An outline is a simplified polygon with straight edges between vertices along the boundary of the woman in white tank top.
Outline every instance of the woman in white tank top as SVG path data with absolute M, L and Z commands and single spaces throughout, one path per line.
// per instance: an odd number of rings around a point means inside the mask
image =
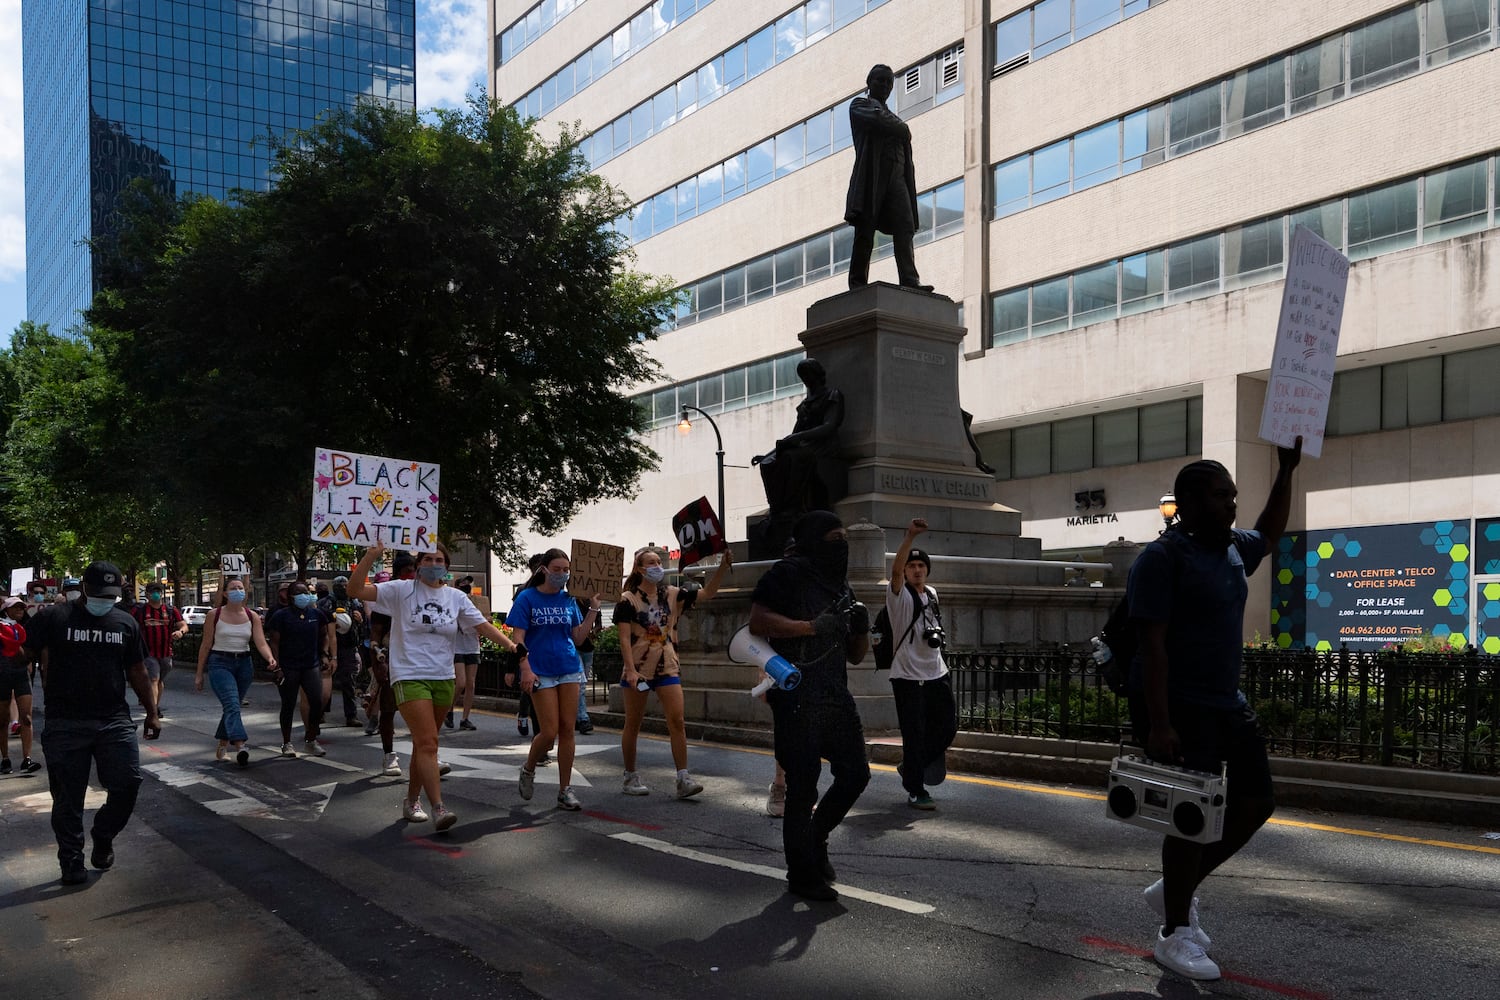
M 216 759 L 224 760 L 231 747 L 236 761 L 242 768 L 249 763 L 248 738 L 241 716 L 240 707 L 253 679 L 254 666 L 250 651 L 252 642 L 273 670 L 276 663 L 265 637 L 260 617 L 248 607 L 249 594 L 244 582 L 237 578 L 229 578 L 220 592 L 213 612 L 206 617 L 198 658 L 195 687 L 198 692 L 203 692 L 205 668 L 208 672 L 209 685 L 222 704 L 222 715 L 216 734 L 217 741 Z

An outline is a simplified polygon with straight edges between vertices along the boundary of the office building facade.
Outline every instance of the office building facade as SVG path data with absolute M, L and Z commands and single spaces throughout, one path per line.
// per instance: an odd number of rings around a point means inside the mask
M 108 235 L 118 225 L 120 191 L 141 177 L 174 198 L 190 192 L 226 199 L 235 189 L 266 190 L 271 182 L 269 138 L 313 124 L 328 108 L 350 107 L 363 96 L 415 108 L 415 0 L 24 0 L 22 10 L 28 317 L 59 332 L 75 326 L 94 291 L 89 251 L 80 241 Z
M 1306 225 L 1353 260 L 1323 457 L 1302 462 L 1290 538 L 1255 584 L 1247 628 L 1285 644 L 1376 644 L 1424 630 L 1499 649 L 1500 523 L 1500 243 L 1495 205 L 1500 121 L 1490 107 L 1500 76 L 1496 0 L 1334 0 L 1320 5 L 1226 0 L 749 0 L 494 1 L 491 17 L 493 93 L 551 127 L 580 121 L 589 162 L 629 194 L 636 208 L 618 223 L 646 269 L 684 289 L 676 320 L 651 347 L 663 377 L 641 391 L 654 423 L 644 440 L 662 459 L 635 499 L 604 502 L 582 513 L 570 533 L 627 547 L 668 539 L 671 514 L 715 482 L 713 433 L 699 420 L 686 435 L 675 430 L 684 403 L 710 412 L 724 435 L 730 537 L 765 503 L 751 459 L 790 429 L 800 388 L 793 375 L 808 304 L 843 290 L 852 233 L 841 221 L 851 163 L 846 109 L 876 61 L 896 69 L 891 105 L 912 128 L 920 211 L 917 260 L 923 279 L 960 303 L 967 331 L 960 391 L 1002 498 L 1051 554 L 1094 554 L 1119 537 L 1144 543 L 1161 528 L 1158 503 L 1182 463 L 1201 456 L 1222 460 L 1240 483 L 1243 522 L 1252 522 L 1274 474 L 1275 451 L 1258 436 L 1292 233 Z M 881 260 L 871 276 L 894 281 L 894 262 Z

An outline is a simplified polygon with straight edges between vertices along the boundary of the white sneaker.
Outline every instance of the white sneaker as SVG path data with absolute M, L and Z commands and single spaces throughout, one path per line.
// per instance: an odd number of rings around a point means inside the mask
M 280 752 L 282 756 L 286 757 L 295 758 L 297 755 L 291 743 L 287 742 L 282 745 Z
M 398 777 L 402 776 L 402 770 L 398 756 L 394 751 L 384 755 L 384 764 L 382 772 L 383 776 L 391 776 Z
M 1164 884 L 1163 879 L 1159 879 L 1142 892 L 1145 900 L 1159 919 L 1165 923 Z M 1194 897 L 1190 905 L 1189 914 L 1189 926 L 1198 944 L 1206 950 L 1212 943 L 1210 936 L 1202 930 L 1199 921 L 1198 898 Z
M 677 798 L 681 799 L 690 797 L 702 792 L 704 787 L 685 771 L 678 773 L 675 785 Z
M 445 762 L 440 759 L 438 762 L 439 776 L 444 776 L 448 775 L 452 769 L 451 765 Z
M 1156 961 L 1164 967 L 1188 979 L 1205 981 L 1218 980 L 1221 974 L 1219 967 L 1206 953 L 1195 937 L 1191 927 L 1180 926 L 1167 936 L 1162 936 L 1159 930 L 1153 954 Z
M 419 799 L 403 800 L 402 807 L 402 814 L 405 821 L 416 823 L 426 822 L 429 818 L 428 814 L 423 809 Z
M 783 818 L 785 814 L 786 796 L 786 785 L 771 783 L 769 787 L 769 792 L 766 807 L 766 815 L 772 818 Z
M 580 802 L 570 785 L 561 791 L 557 798 L 557 808 L 570 811 L 578 811 L 582 808 Z
M 326 756 L 326 750 L 314 739 L 308 739 L 304 745 L 304 753 L 308 755 L 320 757 Z
M 435 822 L 435 828 L 439 833 L 448 830 L 456 823 L 458 818 L 455 812 L 450 811 L 441 805 L 434 807 L 432 815 Z
M 632 771 L 625 773 L 622 784 L 622 790 L 623 794 L 635 796 L 644 796 L 649 794 L 649 789 L 641 780 L 637 772 Z
M 529 800 L 533 797 L 534 791 L 535 772 L 526 770 L 524 766 L 520 769 L 519 794 L 523 800 Z

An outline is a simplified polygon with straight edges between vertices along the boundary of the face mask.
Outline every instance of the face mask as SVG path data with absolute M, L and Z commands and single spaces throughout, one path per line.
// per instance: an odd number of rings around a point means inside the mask
M 108 613 L 115 605 L 117 599 L 106 597 L 88 597 L 85 602 L 86 608 L 91 615 L 98 616 L 102 616 Z
M 806 554 L 815 571 L 828 582 L 842 582 L 847 574 L 849 550 L 846 538 L 832 541 L 820 540 Z
M 153 603 L 161 603 L 163 599 L 163 595 L 157 591 L 152 593 L 148 594 L 149 601 Z
M 442 581 L 447 576 L 447 567 L 440 565 L 430 564 L 419 567 L 419 574 L 421 578 L 424 582 L 435 584 Z
M 45 600 L 45 593 L 33 593 L 32 597 L 33 603 L 43 603 Z
M 228 591 L 226 595 L 228 601 L 233 604 L 243 603 L 246 598 L 246 592 L 242 590 L 237 591 Z
M 83 594 L 78 590 L 70 590 L 65 592 L 64 596 L 69 600 L 75 600 Z
M 647 567 L 643 571 L 643 575 L 645 579 L 653 583 L 660 583 L 665 577 L 665 569 L 660 565 Z
M 302 593 L 295 596 L 293 600 L 295 605 L 299 609 L 306 609 L 312 606 L 316 600 L 313 594 Z
M 564 587 L 568 582 L 570 578 L 570 571 L 565 571 L 557 573 L 548 571 L 546 575 L 550 585 L 560 588 Z

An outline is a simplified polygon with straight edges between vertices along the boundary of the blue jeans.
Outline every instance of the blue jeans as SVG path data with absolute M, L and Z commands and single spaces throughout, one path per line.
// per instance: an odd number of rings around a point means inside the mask
M 220 741 L 243 742 L 248 740 L 240 712 L 241 703 L 250 688 L 253 678 L 253 662 L 249 653 L 233 654 L 214 651 L 210 653 L 207 662 L 209 685 L 219 700 L 222 708 L 221 718 L 214 737 Z
M 592 675 L 592 661 L 595 653 L 591 651 L 579 653 L 584 679 L 579 688 L 579 699 L 575 722 L 584 722 L 590 719 L 587 709 L 588 682 Z
M 53 803 L 51 822 L 58 845 L 58 859 L 65 868 L 83 864 L 84 806 L 91 765 L 96 766 L 99 781 L 106 792 L 106 800 L 96 813 L 92 833 L 95 844 L 112 841 L 125 826 L 132 814 L 142 780 L 134 722 L 128 715 L 107 719 L 46 719 L 41 737 Z

